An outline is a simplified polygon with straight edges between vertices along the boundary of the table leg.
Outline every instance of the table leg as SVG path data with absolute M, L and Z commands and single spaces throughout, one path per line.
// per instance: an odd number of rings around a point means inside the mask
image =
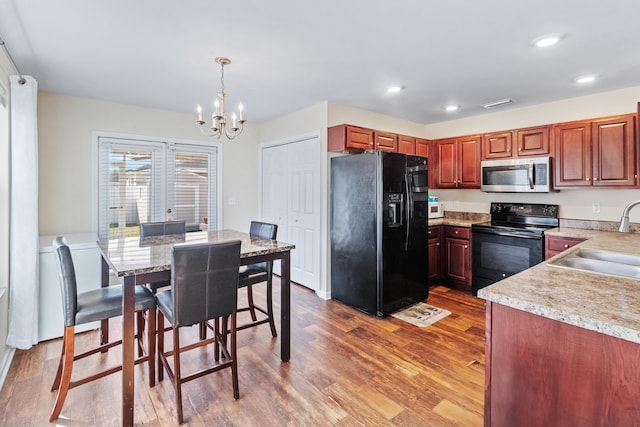
M 135 276 L 124 276 L 123 295 L 123 318 L 122 322 L 123 326 L 122 337 L 123 346 L 122 353 L 122 415 L 122 426 L 133 426 L 134 414 L 134 351 L 135 333 L 134 329 L 135 289 L 136 284 Z
M 285 251 L 281 260 L 281 360 L 287 363 L 290 359 L 290 251 Z
M 101 321 L 100 332 L 100 344 L 103 345 L 109 342 L 109 321 L 110 320 L 106 319 Z M 109 286 L 109 267 L 104 257 L 102 257 L 101 285 L 101 287 L 105 287 Z

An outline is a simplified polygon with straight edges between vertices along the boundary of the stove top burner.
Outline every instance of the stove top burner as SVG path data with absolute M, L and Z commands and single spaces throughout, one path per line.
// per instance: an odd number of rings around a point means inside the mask
M 491 221 L 473 225 L 471 229 L 479 231 L 498 231 L 516 233 L 520 234 L 541 235 L 548 229 L 556 227 L 559 225 L 557 205 L 530 204 L 512 203 L 491 203 Z

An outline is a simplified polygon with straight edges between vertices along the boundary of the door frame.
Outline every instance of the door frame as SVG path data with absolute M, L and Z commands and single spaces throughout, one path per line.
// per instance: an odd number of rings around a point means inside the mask
M 318 287 L 314 291 L 325 300 L 329 298 L 322 295 L 327 293 L 323 285 L 324 272 L 323 268 L 322 255 L 323 241 L 325 238 L 325 230 L 322 226 L 322 181 L 323 177 L 322 162 L 322 155 L 323 151 L 322 142 L 322 136 L 320 130 L 307 133 L 301 134 L 272 141 L 264 142 L 258 144 L 258 208 L 259 216 L 262 220 L 263 204 L 263 172 L 262 167 L 264 150 L 272 147 L 293 144 L 306 141 L 312 139 L 318 139 L 318 150 L 316 159 L 318 170 L 318 187 L 316 193 L 318 210 L 315 216 L 314 221 L 318 234 L 317 248 L 317 252 L 320 256 L 318 274 Z

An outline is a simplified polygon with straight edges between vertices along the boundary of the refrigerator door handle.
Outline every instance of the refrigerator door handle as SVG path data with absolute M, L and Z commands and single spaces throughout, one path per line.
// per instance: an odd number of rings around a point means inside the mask
M 406 234 L 404 244 L 404 248 L 406 252 L 409 247 L 409 241 L 411 234 L 412 221 L 411 221 L 413 214 L 413 203 L 411 190 L 409 182 L 410 176 L 409 174 L 405 174 L 405 186 L 406 196 L 405 200 L 406 206 L 405 205 L 406 221 Z

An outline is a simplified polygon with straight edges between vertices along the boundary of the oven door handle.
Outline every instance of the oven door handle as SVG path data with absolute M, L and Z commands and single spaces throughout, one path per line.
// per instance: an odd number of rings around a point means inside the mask
M 541 240 L 543 236 L 539 235 L 535 235 L 525 234 L 514 233 L 495 231 L 488 231 L 472 230 L 472 232 L 486 234 L 503 236 L 510 237 L 529 239 L 536 240 Z

